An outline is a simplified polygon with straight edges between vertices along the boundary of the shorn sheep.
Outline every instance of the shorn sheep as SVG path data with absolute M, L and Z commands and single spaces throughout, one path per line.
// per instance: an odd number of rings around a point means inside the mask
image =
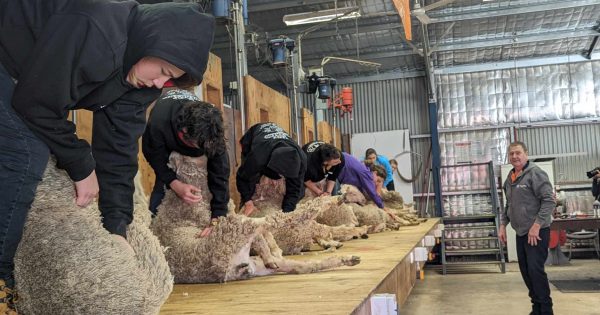
M 207 237 L 199 237 L 199 233 L 210 224 L 210 201 L 212 197 L 208 189 L 207 183 L 206 156 L 194 158 L 180 155 L 174 152 L 170 158 L 170 165 L 176 172 L 179 180 L 201 188 L 202 200 L 198 204 L 190 205 L 181 201 L 172 191 L 168 191 L 158 210 L 158 214 L 152 225 L 152 229 L 159 238 L 162 244 L 168 247 L 166 255 L 175 278 L 175 283 L 205 283 L 224 282 L 277 273 L 306 273 L 343 266 L 350 266 L 359 264 L 360 260 L 357 256 L 330 257 L 320 261 L 296 261 L 282 257 L 282 252 L 275 242 L 269 229 L 289 229 L 303 224 L 317 214 L 309 212 L 298 212 L 287 215 L 281 213 L 259 218 L 252 218 L 234 213 L 231 208 L 227 216 L 220 218 L 218 223 Z M 259 256 L 249 256 L 252 248 Z
M 144 206 L 136 205 L 134 220 L 127 230 L 130 247 L 113 237 L 103 228 L 99 211 L 95 205 L 81 208 L 74 204 L 75 195 L 74 186 L 65 172 L 56 168 L 55 161 L 51 159 L 36 194 L 15 259 L 15 275 L 19 297 L 17 308 L 21 314 L 157 314 L 173 288 L 173 279 L 159 241 L 149 230 L 150 214 Z

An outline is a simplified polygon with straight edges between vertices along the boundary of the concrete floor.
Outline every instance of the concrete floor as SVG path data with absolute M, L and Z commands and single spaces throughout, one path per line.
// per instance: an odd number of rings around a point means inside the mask
M 517 263 L 509 263 L 505 274 L 499 273 L 499 268 L 494 265 L 487 267 L 472 266 L 483 272 L 479 273 L 450 273 L 444 277 L 439 269 L 425 268 L 425 280 L 418 280 L 406 302 L 400 308 L 399 314 L 406 315 L 450 315 L 459 314 L 514 315 L 529 314 L 531 307 L 526 287 L 521 277 Z M 561 293 L 550 282 L 551 294 L 554 304 L 554 313 L 558 315 L 600 315 L 600 290 L 595 293 Z M 600 259 L 573 259 L 570 266 L 546 266 L 546 272 L 551 280 L 561 280 L 600 277 Z

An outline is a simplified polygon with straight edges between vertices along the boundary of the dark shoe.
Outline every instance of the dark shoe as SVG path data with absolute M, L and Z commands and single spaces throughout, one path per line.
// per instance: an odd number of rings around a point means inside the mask
M 16 309 L 15 307 L 15 303 L 17 299 L 15 291 L 7 286 L 4 280 L 0 279 L 0 314 L 11 315 L 17 315 Z
M 540 315 L 541 313 L 541 308 L 539 303 L 533 303 L 532 307 L 532 311 L 528 314 L 531 315 Z

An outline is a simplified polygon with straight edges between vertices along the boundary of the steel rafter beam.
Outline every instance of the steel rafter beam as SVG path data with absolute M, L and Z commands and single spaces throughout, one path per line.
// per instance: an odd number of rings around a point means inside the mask
M 516 44 L 521 44 L 556 40 L 568 38 L 583 37 L 592 37 L 600 35 L 598 31 L 591 29 L 585 29 L 587 30 L 569 31 L 561 31 L 544 34 L 519 35 L 501 39 L 482 40 L 460 43 L 454 43 L 440 44 L 432 48 L 432 52 L 438 52 L 471 49 L 486 48 L 493 47 Z
M 501 8 L 495 7 L 476 6 L 468 7 L 463 7 L 460 12 L 455 13 L 451 13 L 447 10 L 436 12 L 436 14 L 431 16 L 420 12 L 413 13 L 421 22 L 425 24 L 442 23 L 478 19 L 521 14 L 526 14 L 554 10 L 561 10 L 596 5 L 600 5 L 600 0 L 574 0 L 566 1 L 562 0 L 560 1 L 554 1 L 550 3 L 545 3 L 529 4 L 525 1 L 511 1 L 509 5 Z
M 387 52 L 367 53 L 361 53 L 359 58 L 362 60 L 369 61 L 389 58 L 406 56 L 413 55 L 418 55 L 411 49 L 403 49 L 401 50 L 391 51 Z M 303 66 L 306 67 L 315 65 L 319 65 L 322 59 L 327 56 L 343 57 L 352 58 L 356 58 L 356 56 L 353 51 L 349 53 L 341 54 L 330 53 L 315 55 L 317 54 L 311 54 L 309 58 L 303 58 Z M 232 64 L 222 59 L 223 69 L 227 67 Z
M 332 23 L 328 30 L 327 28 L 315 33 L 311 33 L 307 38 L 325 38 L 340 35 L 348 35 L 356 33 L 356 26 L 353 21 L 343 20 L 337 22 L 338 26 L 336 28 Z M 360 25 L 358 27 L 359 33 L 367 33 L 386 30 L 400 30 L 404 29 L 397 18 L 396 21 L 391 21 L 383 24 L 381 23 L 372 23 Z M 283 29 L 271 30 L 264 30 L 259 33 L 266 32 L 273 36 L 276 36 L 282 34 L 294 39 L 305 30 L 306 26 L 304 28 L 296 27 L 291 27 Z M 220 49 L 228 47 L 228 40 L 222 40 L 227 37 L 225 33 L 221 35 L 220 33 L 213 44 L 213 49 Z M 360 20 L 363 22 L 369 21 L 368 18 L 390 16 L 397 17 L 397 12 L 386 12 L 388 13 L 370 15 L 361 17 Z
M 325 30 L 314 33 L 311 34 L 304 39 L 304 41 L 332 37 L 339 35 L 343 36 L 346 35 L 352 35 L 356 34 L 356 27 L 350 28 L 341 28 L 337 30 Z M 399 24 L 386 24 L 382 25 L 377 25 L 359 26 L 359 34 L 386 31 L 384 30 L 395 31 L 402 31 L 403 27 Z M 230 46 L 229 41 L 218 41 L 213 44 L 212 49 L 228 49 Z M 295 38 L 300 33 L 291 33 L 272 31 L 268 32 L 273 36 L 283 34 L 291 38 Z
M 595 48 L 596 48 L 597 44 L 599 40 L 599 36 L 595 36 L 592 42 L 588 51 L 585 56 L 586 56 L 587 59 L 591 59 Z
M 285 9 L 295 7 L 301 7 L 322 4 L 330 3 L 334 3 L 336 0 L 287 0 L 287 1 L 284 0 L 280 1 L 274 1 L 266 3 L 258 4 L 252 4 L 252 2 L 249 2 L 248 11 L 250 13 L 266 11 Z

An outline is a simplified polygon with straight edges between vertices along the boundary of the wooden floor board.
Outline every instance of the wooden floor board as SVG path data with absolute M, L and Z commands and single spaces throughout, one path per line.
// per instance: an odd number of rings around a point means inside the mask
M 356 255 L 361 257 L 361 262 L 358 266 L 340 268 L 312 274 L 296 275 L 276 275 L 220 284 L 176 285 L 169 299 L 163 306 L 160 314 L 166 315 L 177 314 L 306 314 L 311 315 L 350 314 L 379 286 L 385 278 L 397 268 L 399 264 L 431 229 L 437 224 L 439 220 L 433 219 L 418 226 L 404 227 L 397 231 L 374 234 L 367 240 L 355 240 L 345 243 L 342 248 L 333 253 L 315 252 L 289 257 L 300 260 L 322 259 L 332 255 Z M 410 279 L 412 275 L 404 278 Z

